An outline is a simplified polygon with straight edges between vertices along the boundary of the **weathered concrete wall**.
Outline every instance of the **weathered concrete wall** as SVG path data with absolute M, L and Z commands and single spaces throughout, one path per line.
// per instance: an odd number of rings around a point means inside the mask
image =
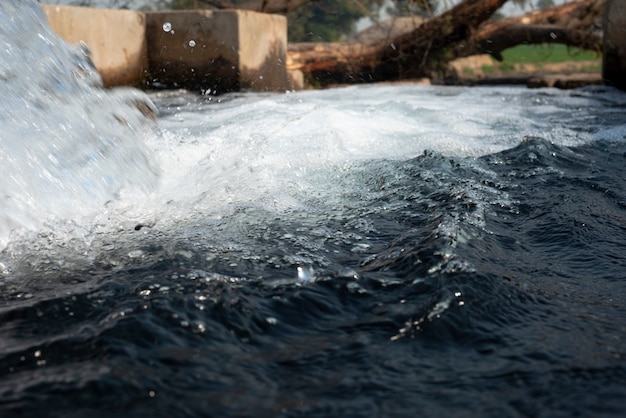
M 124 10 L 113 10 L 66 6 L 48 5 L 41 5 L 51 27 L 61 38 L 70 43 L 84 42 L 89 48 L 92 60 L 103 80 L 105 86 L 130 85 L 139 85 L 143 83 L 148 67 L 145 27 L 145 17 L 143 13 Z
M 289 87 L 285 66 L 287 41 L 286 32 L 286 19 L 282 16 L 245 11 L 179 11 L 151 12 L 146 14 L 146 31 L 151 82 L 165 85 L 208 90 L 219 93 L 244 89 L 263 91 L 286 91 Z
M 242 87 L 256 90 L 287 91 L 289 83 L 286 70 L 287 48 L 287 19 L 283 16 L 258 13 L 247 11 L 239 11 L 238 35 L 239 39 L 239 60 L 240 82 Z
M 603 76 L 607 83 L 615 86 L 626 91 L 626 1 L 622 0 L 607 0 L 605 8 L 604 35 L 603 74 Z

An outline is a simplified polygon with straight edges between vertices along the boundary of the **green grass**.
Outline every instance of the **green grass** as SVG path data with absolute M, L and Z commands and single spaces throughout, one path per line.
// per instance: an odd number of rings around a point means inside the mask
M 498 66 L 499 70 L 505 72 L 514 71 L 516 67 L 515 66 L 513 63 L 506 61 L 499 63 Z
M 481 68 L 484 74 L 492 74 L 494 71 L 494 67 L 490 65 L 482 65 Z
M 557 63 L 569 61 L 589 61 L 600 60 L 602 56 L 589 51 L 585 51 L 575 48 L 570 48 L 561 44 L 544 44 L 540 45 L 520 45 L 503 51 L 504 62 L 513 64 L 514 63 Z

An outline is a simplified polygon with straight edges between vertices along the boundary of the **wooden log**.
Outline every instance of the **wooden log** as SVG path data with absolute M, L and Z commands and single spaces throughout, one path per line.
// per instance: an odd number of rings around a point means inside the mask
M 321 85 L 338 82 L 363 82 L 418 78 L 442 72 L 448 62 L 457 58 L 488 52 L 498 59 L 502 50 L 519 44 L 558 43 L 600 51 L 602 43 L 601 35 L 596 31 L 602 12 L 605 0 L 579 0 L 548 9 L 533 11 L 522 16 L 496 20 L 488 20 L 499 7 L 508 0 L 466 0 L 445 13 L 425 22 L 414 29 L 391 38 L 380 39 L 359 43 L 306 43 L 288 44 L 288 69 L 303 71 Z

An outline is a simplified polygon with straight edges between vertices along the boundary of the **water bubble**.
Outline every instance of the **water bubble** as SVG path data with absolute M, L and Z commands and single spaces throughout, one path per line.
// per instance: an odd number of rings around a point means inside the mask
M 170 32 L 172 30 L 172 26 L 170 22 L 165 22 L 162 27 L 164 32 Z
M 9 274 L 9 270 L 4 263 L 0 263 L 0 276 L 6 276 Z M 584 224 L 583 225 L 584 227 Z
M 351 250 L 351 252 L 356 253 L 362 253 L 368 251 L 370 247 L 370 245 L 365 243 L 358 243 L 354 245 L 354 246 Z
M 139 250 L 133 250 L 128 253 L 128 257 L 131 258 L 136 258 L 143 257 L 144 253 L 144 251 L 137 249 Z
M 346 287 L 349 292 L 353 294 L 368 294 L 367 290 L 363 289 L 357 282 L 350 282 L 348 283 L 347 283 Z
M 196 42 L 194 40 L 190 40 L 188 44 L 189 44 L 189 46 L 193 48 L 194 47 L 196 46 Z
M 450 306 L 451 298 L 447 298 L 443 300 L 435 304 L 435 305 L 428 314 L 427 317 L 428 320 L 432 320 L 436 318 L 440 318 L 444 311 L 446 311 Z
M 348 268 L 342 268 L 336 273 L 337 277 L 341 278 L 358 280 L 359 279 L 359 275 L 354 269 Z
M 179 250 L 174 253 L 184 258 L 189 260 L 189 259 L 193 258 L 193 254 L 191 251 L 185 250 Z

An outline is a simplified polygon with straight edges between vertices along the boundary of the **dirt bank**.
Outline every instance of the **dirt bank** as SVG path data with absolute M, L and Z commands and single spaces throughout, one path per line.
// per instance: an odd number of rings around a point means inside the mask
M 444 77 L 441 81 L 446 84 L 480 85 L 491 84 L 525 84 L 530 87 L 546 87 L 575 88 L 590 84 L 602 84 L 602 70 L 600 61 L 575 61 L 556 63 L 532 63 L 514 64 L 503 62 L 499 62 L 487 55 L 479 55 L 456 60 L 451 62 Z

